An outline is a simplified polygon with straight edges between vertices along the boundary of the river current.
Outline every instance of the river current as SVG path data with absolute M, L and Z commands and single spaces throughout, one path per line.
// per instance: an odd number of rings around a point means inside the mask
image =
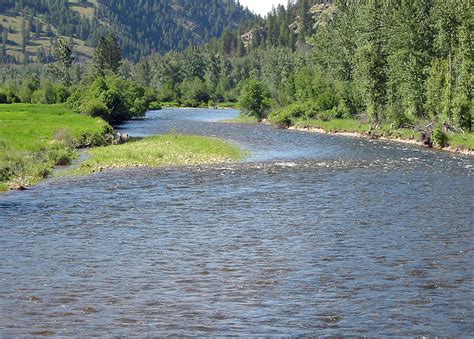
M 145 118 L 122 125 L 122 131 L 135 137 L 170 132 L 215 136 L 231 141 L 248 151 L 248 156 L 243 162 L 220 165 L 176 168 L 113 170 L 87 177 L 50 179 L 24 192 L 11 192 L 0 196 L 0 337 L 33 336 L 156 336 L 275 335 L 474 336 L 474 221 L 474 159 L 397 143 L 275 129 L 265 125 L 246 125 L 222 122 L 237 115 L 235 110 L 174 110 L 149 112 Z

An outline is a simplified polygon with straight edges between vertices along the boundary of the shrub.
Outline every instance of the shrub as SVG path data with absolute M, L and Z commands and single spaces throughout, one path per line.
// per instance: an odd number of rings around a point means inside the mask
M 439 126 L 433 131 L 432 137 L 435 144 L 442 148 L 448 146 L 448 136 L 442 130 Z
M 63 166 L 71 164 L 72 160 L 75 158 L 76 154 L 72 149 L 70 149 L 61 143 L 57 143 L 52 146 L 48 153 L 48 157 L 50 161 L 51 161 L 56 165 Z
M 318 114 L 319 119 L 323 121 L 328 121 L 334 119 L 338 117 L 338 112 L 337 108 L 332 108 L 334 109 L 329 109 L 322 112 Z
M 182 106 L 187 107 L 198 107 L 198 102 L 192 99 L 187 99 L 182 102 Z
M 269 114 L 269 118 L 270 122 L 277 125 L 277 126 L 284 127 L 289 127 L 292 123 L 292 118 L 294 118 L 293 114 L 292 116 L 292 111 L 286 108 L 278 111 L 275 111 Z
M 156 100 L 156 96 L 149 92 L 146 92 L 143 87 L 130 81 L 124 80 L 116 76 L 98 77 L 88 88 L 77 87 L 67 101 L 69 107 L 76 112 L 102 118 L 112 124 L 119 124 L 134 117 L 138 117 L 143 116 L 148 109 L 150 102 Z
M 267 87 L 261 82 L 257 80 L 250 80 L 242 87 L 241 95 L 239 101 L 240 106 L 246 114 L 254 116 L 260 121 L 264 116 L 265 112 L 270 106 L 269 101 L 270 97 L 270 93 Z
M 91 100 L 84 102 L 80 107 L 81 113 L 87 115 L 94 117 L 99 117 L 107 121 L 111 120 L 110 119 L 110 116 L 109 111 L 105 105 L 101 102 L 97 100 L 91 99 Z
M 55 99 L 55 103 L 65 103 L 71 94 L 68 88 L 63 85 L 57 84 L 56 83 L 53 87 Z
M 17 94 L 15 93 L 18 93 L 18 89 L 15 87 L 9 86 L 4 89 L 4 92 L 6 96 L 6 103 L 20 103 L 21 101 Z
M 148 108 L 150 110 L 161 110 L 162 108 L 161 104 L 157 101 L 153 101 L 149 103 Z
M 1 88 L 0 91 L 0 104 L 6 104 L 8 103 L 7 98 L 6 92 L 5 94 L 2 90 Z

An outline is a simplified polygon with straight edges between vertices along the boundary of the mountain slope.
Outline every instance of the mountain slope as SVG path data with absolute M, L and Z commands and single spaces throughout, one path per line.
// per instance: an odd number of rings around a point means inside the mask
M 80 58 L 89 58 L 100 36 L 111 32 L 116 34 L 126 57 L 136 60 L 153 52 L 164 53 L 173 50 L 182 50 L 191 45 L 201 44 L 215 37 L 220 36 L 226 27 L 236 28 L 245 21 L 256 19 L 254 15 L 232 0 L 210 0 L 204 1 L 184 0 L 12 0 L 1 0 L 0 5 L 0 30 L 1 34 L 0 59 L 6 62 L 23 62 L 29 60 L 47 62 L 50 58 L 50 46 L 57 36 L 68 37 L 75 46 Z

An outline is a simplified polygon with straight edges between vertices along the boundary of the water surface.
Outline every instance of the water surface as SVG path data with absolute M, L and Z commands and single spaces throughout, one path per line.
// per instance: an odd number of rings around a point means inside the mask
M 219 121 L 237 115 L 234 110 L 163 110 L 123 126 L 122 131 L 138 136 L 169 132 L 217 136 L 234 142 L 251 153 L 243 163 L 210 166 L 112 171 L 87 177 L 48 180 L 26 192 L 13 192 L 0 196 L 0 336 L 69 335 L 79 336 L 238 335 L 419 335 L 466 336 L 474 334 L 473 281 L 474 252 L 473 239 L 473 159 L 395 143 L 274 129 L 270 126 L 231 124 Z

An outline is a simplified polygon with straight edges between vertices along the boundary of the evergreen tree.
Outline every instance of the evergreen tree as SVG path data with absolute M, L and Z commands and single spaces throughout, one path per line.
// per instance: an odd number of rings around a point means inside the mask
M 54 68 L 62 83 L 66 86 L 71 86 L 71 75 L 70 73 L 71 67 L 74 61 L 73 50 L 67 40 L 60 38 L 58 40 L 54 50 L 54 56 L 57 62 Z
M 119 70 L 122 57 L 121 50 L 114 35 L 110 35 L 106 38 L 102 37 L 100 38 L 93 56 L 93 63 L 97 74 L 103 76 L 107 70 L 117 74 Z

